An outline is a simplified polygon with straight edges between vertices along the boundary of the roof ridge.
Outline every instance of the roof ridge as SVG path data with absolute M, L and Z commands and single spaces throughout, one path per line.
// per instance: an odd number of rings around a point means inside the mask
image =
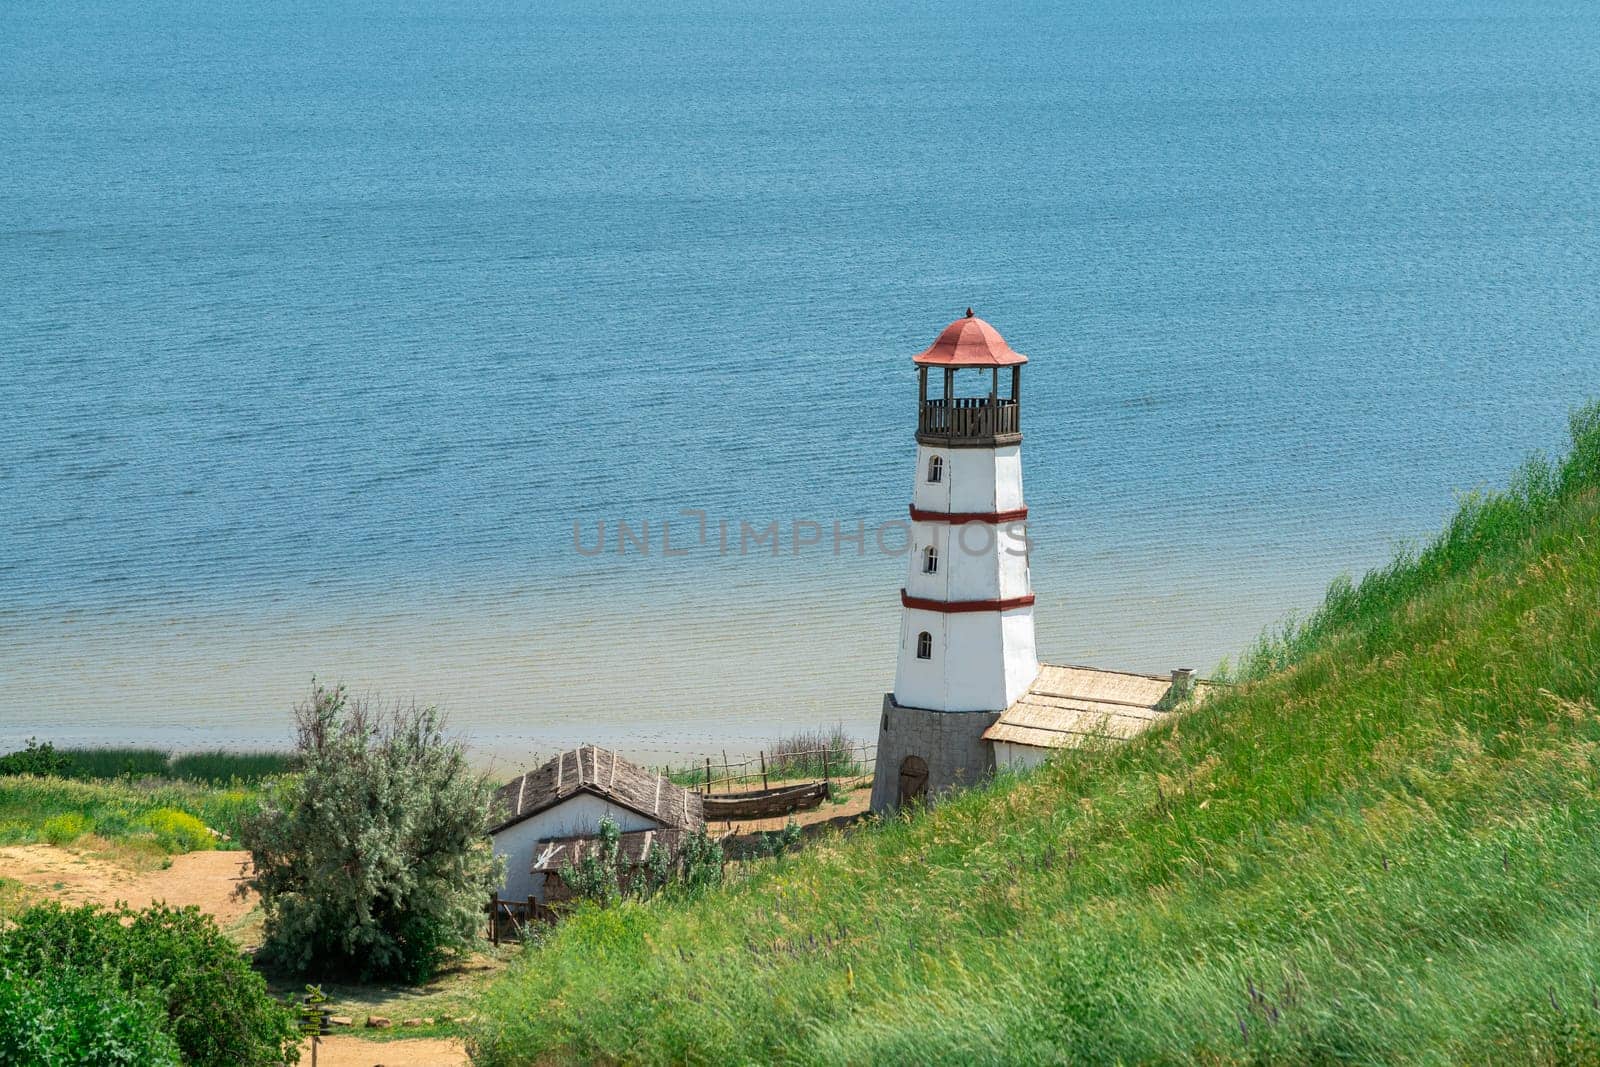
M 1154 709 L 1160 700 L 1148 703 L 1110 698 L 1085 696 L 1074 694 L 1050 692 L 1040 692 L 1030 689 L 1010 705 L 1007 710 L 1023 702 L 1030 696 L 1051 699 L 1077 701 L 1090 704 L 1101 704 L 1133 708 Z
M 600 746 L 586 745 L 563 751 L 537 768 L 508 783 L 498 791 L 507 815 L 490 830 L 495 833 L 558 805 L 581 791 L 591 793 L 655 822 L 683 830 L 700 824 L 698 803 L 689 790 L 647 766 L 629 760 L 614 750 L 602 750 Z M 601 765 L 600 756 L 609 756 L 609 766 Z
M 1041 662 L 1039 667 L 1054 667 L 1058 669 L 1086 670 L 1101 673 L 1140 678 L 1155 681 L 1171 682 L 1171 675 L 1164 675 L 1099 667 L 1085 664 L 1063 664 Z M 1204 679 L 1195 678 L 1198 682 Z

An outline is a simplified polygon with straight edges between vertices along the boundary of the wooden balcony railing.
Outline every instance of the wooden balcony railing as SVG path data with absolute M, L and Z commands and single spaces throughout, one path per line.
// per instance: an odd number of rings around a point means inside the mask
M 1019 407 L 1015 400 L 993 399 L 987 397 L 957 398 L 950 399 L 930 399 L 922 403 L 918 428 L 919 434 L 956 438 L 989 438 L 1020 433 Z

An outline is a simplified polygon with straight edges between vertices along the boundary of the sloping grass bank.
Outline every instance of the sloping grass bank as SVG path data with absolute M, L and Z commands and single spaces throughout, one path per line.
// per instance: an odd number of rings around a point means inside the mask
M 1057 760 L 1029 778 L 998 781 L 916 817 L 823 843 L 696 900 L 630 905 L 580 915 L 524 956 L 489 993 L 474 1042 L 481 1064 L 572 1061 L 867 1063 L 1144 1062 L 1568 1063 L 1600 1061 L 1600 472 L 1600 408 L 1575 416 L 1571 454 L 1558 466 L 1531 462 L 1507 492 L 1469 500 L 1436 543 L 1356 585 L 1336 584 L 1322 610 L 1253 650 L 1238 688 L 1125 747 Z

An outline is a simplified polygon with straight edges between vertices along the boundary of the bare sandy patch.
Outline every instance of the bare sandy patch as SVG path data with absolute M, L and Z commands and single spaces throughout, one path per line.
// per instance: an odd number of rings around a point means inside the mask
M 41 897 L 72 905 L 100 902 L 107 903 L 124 897 L 135 884 L 137 873 L 123 866 L 82 855 L 67 849 L 45 844 L 0 846 L 0 875 L 20 882 L 34 892 L 29 895 L 36 899 Z
M 398 1039 L 387 1041 L 370 1041 L 347 1035 L 336 1035 L 322 1038 L 317 1053 L 317 1067 L 464 1067 L 470 1062 L 460 1041 L 448 1039 L 426 1038 Z M 301 1067 L 307 1067 L 311 1064 L 310 1043 L 305 1044 L 300 1061 Z
M 242 851 L 201 851 L 171 857 L 171 864 L 163 869 L 139 870 L 72 849 L 43 844 L 0 847 L 0 875 L 26 884 L 33 896 L 57 900 L 68 905 L 97 903 L 109 906 L 121 900 L 136 908 L 163 901 L 174 906 L 194 905 L 213 916 L 224 929 L 241 919 L 257 904 L 254 894 L 239 895 L 237 891 L 249 874 L 249 853 Z

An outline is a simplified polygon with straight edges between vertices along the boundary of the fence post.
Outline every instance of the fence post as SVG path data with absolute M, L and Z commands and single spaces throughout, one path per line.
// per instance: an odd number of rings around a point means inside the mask
M 829 750 L 825 747 L 822 752 L 823 759 L 824 781 L 825 786 L 829 781 Z
M 498 947 L 499 943 L 498 932 L 498 927 L 499 899 L 496 893 L 491 899 L 489 917 L 491 941 L 494 946 Z
M 762 788 L 764 792 L 768 787 L 768 779 L 766 763 L 764 753 L 764 749 L 760 753 L 760 760 L 762 780 Z
M 706 795 L 710 795 L 712 789 L 711 762 L 708 755 L 705 759 L 706 787 Z

